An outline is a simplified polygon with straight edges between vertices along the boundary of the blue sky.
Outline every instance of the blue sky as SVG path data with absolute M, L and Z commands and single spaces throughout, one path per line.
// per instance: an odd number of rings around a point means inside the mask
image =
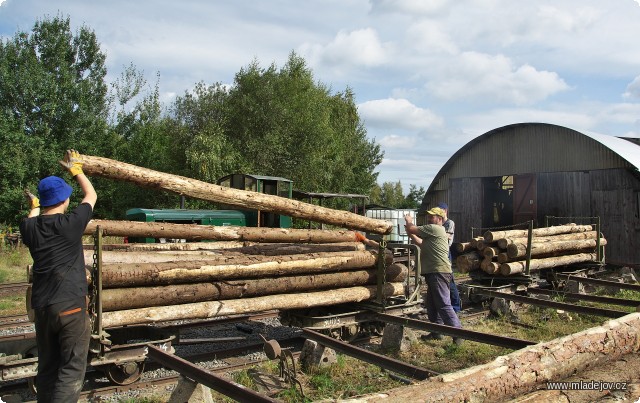
M 30 31 L 35 21 L 46 16 L 69 16 L 75 28 L 83 24 L 94 30 L 107 57 L 108 79 L 113 81 L 131 63 L 144 72 L 151 85 L 159 72 L 161 97 L 167 103 L 201 81 L 208 83 L 232 83 L 234 74 L 256 58 L 264 68 L 273 63 L 281 67 L 292 50 L 306 59 L 316 78 L 336 92 L 351 87 L 369 136 L 381 145 L 386 155 L 379 169 L 379 182 L 400 180 L 406 190 L 410 184 L 428 187 L 436 173 L 454 153 L 472 139 L 495 128 L 521 122 L 545 122 L 608 135 L 640 137 L 640 0 L 528 0 L 312 0 L 308 1 L 210 0 L 152 1 L 0 0 L 0 37 L 11 38 L 17 30 Z

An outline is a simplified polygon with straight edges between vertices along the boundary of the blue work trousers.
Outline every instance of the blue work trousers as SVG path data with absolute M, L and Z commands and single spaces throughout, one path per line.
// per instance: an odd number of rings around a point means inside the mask
M 429 321 L 434 323 L 443 324 L 454 327 L 462 327 L 459 319 L 451 305 L 450 292 L 450 284 L 452 281 L 452 273 L 429 273 L 424 275 L 427 286 L 427 291 L 425 300 L 425 304 Z

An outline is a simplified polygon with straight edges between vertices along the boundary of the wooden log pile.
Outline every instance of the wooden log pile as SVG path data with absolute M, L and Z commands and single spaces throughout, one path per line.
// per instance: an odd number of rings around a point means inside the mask
M 188 319 L 201 319 L 269 310 L 294 309 L 363 301 L 375 298 L 377 290 L 377 251 L 363 250 L 361 243 L 354 243 L 282 245 L 280 249 L 276 244 L 243 246 L 236 248 L 208 249 L 201 255 L 194 255 L 192 250 L 164 250 L 163 245 L 157 245 L 158 251 L 149 245 L 127 245 L 117 250 L 103 251 L 101 300 L 103 313 L 103 326 L 109 327 Z M 387 264 L 384 292 L 385 296 L 402 295 L 409 270 L 404 264 L 392 263 L 393 257 L 390 251 L 384 258 Z M 86 255 L 93 254 L 93 250 L 88 249 Z M 145 251 L 138 251 L 141 246 Z
M 99 157 L 84 156 L 84 173 L 133 183 L 143 187 L 156 188 L 205 200 L 312 220 L 349 229 L 317 230 L 204 226 L 200 225 L 92 220 L 84 234 L 93 234 L 99 226 L 105 235 L 118 236 L 186 239 L 197 242 L 188 244 L 134 245 L 110 245 L 102 249 L 101 281 L 102 323 L 105 328 L 172 320 L 201 319 L 271 310 L 297 309 L 358 302 L 377 298 L 378 250 L 367 251 L 357 239 L 354 229 L 384 234 L 392 230 L 389 223 L 338 210 L 329 209 L 276 196 L 221 187 L 192 179 L 159 172 Z M 383 297 L 403 295 L 409 268 L 401 264 L 392 264 L 393 255 L 389 252 L 381 257 L 386 265 Z M 86 263 L 91 263 L 95 251 L 86 248 Z
M 460 255 L 455 259 L 459 271 L 465 273 L 475 270 L 481 270 L 488 274 L 506 276 L 518 274 L 525 272 L 528 246 L 528 230 L 510 230 L 506 231 L 487 231 L 483 237 L 477 237 L 466 243 L 455 243 L 454 247 Z M 585 225 L 568 224 L 557 226 L 532 229 L 530 271 L 564 266 L 576 263 L 596 261 L 597 257 L 596 247 L 598 243 L 598 235 L 591 225 Z M 606 239 L 600 235 L 599 243 L 602 247 L 607 244 Z

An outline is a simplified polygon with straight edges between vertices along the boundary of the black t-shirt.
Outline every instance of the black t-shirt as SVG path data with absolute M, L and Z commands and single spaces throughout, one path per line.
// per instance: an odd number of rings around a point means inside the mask
M 82 203 L 68 214 L 43 215 L 24 219 L 20 225 L 20 229 L 24 244 L 28 246 L 34 262 L 33 269 L 33 280 L 31 304 L 33 308 L 38 308 L 88 295 L 88 289 L 85 272 L 85 266 L 82 242 L 82 236 L 85 229 L 92 216 L 92 206 L 87 203 Z

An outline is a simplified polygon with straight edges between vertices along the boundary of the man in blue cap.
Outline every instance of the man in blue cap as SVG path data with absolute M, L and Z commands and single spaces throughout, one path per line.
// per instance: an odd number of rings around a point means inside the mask
M 38 351 L 38 370 L 36 381 L 38 402 L 76 402 L 82 389 L 86 368 L 91 329 L 87 308 L 88 286 L 86 276 L 82 240 L 83 233 L 92 216 L 97 196 L 92 184 L 82 171 L 83 160 L 76 150 L 68 150 L 60 163 L 76 180 L 84 195 L 82 203 L 67 214 L 72 188 L 62 179 L 56 176 L 49 176 L 40 181 L 38 187 L 38 198 L 26 189 L 25 194 L 30 203 L 30 213 L 19 225 L 24 244 L 28 246 L 34 262 L 31 303 L 35 316 L 35 326 Z

